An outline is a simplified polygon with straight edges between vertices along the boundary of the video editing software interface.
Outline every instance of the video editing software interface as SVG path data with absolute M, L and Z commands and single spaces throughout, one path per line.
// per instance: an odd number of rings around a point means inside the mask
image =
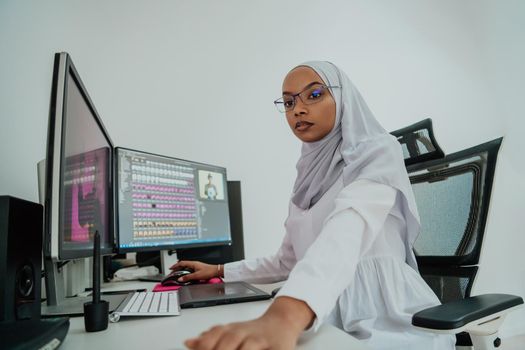
M 117 166 L 117 219 L 120 251 L 173 249 L 177 247 L 199 246 L 231 243 L 231 236 L 226 181 L 226 169 L 219 167 L 121 148 L 116 148 Z
M 66 158 L 63 186 L 63 207 L 62 218 L 63 248 L 77 248 L 81 247 L 80 243 L 89 243 L 89 248 L 97 229 L 103 238 L 107 236 L 108 219 L 105 208 L 107 202 L 104 198 L 107 194 L 106 185 L 109 157 L 109 148 L 95 150 Z

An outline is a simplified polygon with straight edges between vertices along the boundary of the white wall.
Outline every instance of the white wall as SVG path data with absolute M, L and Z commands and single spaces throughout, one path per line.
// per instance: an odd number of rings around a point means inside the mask
M 492 109 L 483 114 L 483 122 L 494 123 L 492 127 L 497 128 L 505 138 L 498 160 L 498 166 L 492 194 L 491 209 L 482 254 L 480 274 L 473 289 L 474 294 L 499 292 L 519 295 L 525 298 L 525 260 L 523 252 L 525 245 L 525 228 L 522 221 L 525 216 L 525 159 L 523 152 L 525 145 L 523 133 L 525 129 L 525 108 L 523 101 L 525 94 L 525 69 L 522 64 L 525 60 L 525 1 L 492 1 L 484 0 L 476 6 L 475 18 L 479 25 L 479 33 L 482 39 L 478 48 L 479 61 L 483 63 L 481 73 L 486 78 L 489 95 L 489 101 L 479 101 L 484 105 L 492 104 Z M 502 333 L 525 333 L 525 309 L 508 316 Z
M 525 6 L 523 1 L 418 1 L 414 0 L 386 1 L 211 1 L 30 1 L 2 0 L 0 6 L 0 192 L 37 201 L 36 162 L 44 158 L 53 56 L 58 51 L 69 52 L 115 144 L 147 151 L 227 166 L 230 179 L 242 180 L 246 253 L 250 257 L 272 253 L 280 243 L 300 144 L 290 133 L 283 118 L 274 108 L 272 101 L 279 96 L 282 78 L 291 67 L 305 60 L 318 59 L 332 60 L 349 74 L 383 125 L 390 131 L 427 117 L 433 118 L 438 140 L 447 154 L 504 135 L 505 140 L 501 150 L 481 271 L 473 293 L 495 291 L 525 295 L 525 267 L 522 256 L 525 240 L 523 225 L 525 186 L 522 180 L 525 169 L 522 155 L 523 106 Z M 525 311 L 520 311 L 503 326 L 503 336 L 525 332 Z

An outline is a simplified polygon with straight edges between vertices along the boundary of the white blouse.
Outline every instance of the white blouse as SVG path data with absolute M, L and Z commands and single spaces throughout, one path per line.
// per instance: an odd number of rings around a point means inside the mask
M 277 296 L 289 296 L 306 302 L 316 315 L 312 330 L 316 330 L 324 321 L 332 324 L 365 342 L 371 349 L 438 350 L 454 349 L 455 337 L 448 335 L 437 335 L 419 330 L 411 325 L 412 315 L 420 310 L 439 304 L 439 300 L 417 272 L 406 263 L 407 254 L 414 254 L 405 242 L 405 220 L 398 209 L 401 199 L 393 187 L 367 180 L 358 180 L 344 187 L 341 177 L 312 208 L 305 210 L 299 208 L 290 202 L 289 215 L 285 223 L 286 234 L 277 253 L 272 256 L 230 263 L 224 266 L 225 281 L 242 280 L 253 283 L 271 283 L 288 279 Z

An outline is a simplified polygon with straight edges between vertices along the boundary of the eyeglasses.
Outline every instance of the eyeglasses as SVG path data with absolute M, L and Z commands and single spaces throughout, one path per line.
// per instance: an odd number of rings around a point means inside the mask
M 279 112 L 284 113 L 293 110 L 296 104 L 296 98 L 299 97 L 303 104 L 309 105 L 317 103 L 323 100 L 329 92 L 328 89 L 341 88 L 341 86 L 328 86 L 323 84 L 317 83 L 313 83 L 308 86 L 302 91 L 296 94 L 285 94 L 280 98 L 274 101 L 274 103 Z

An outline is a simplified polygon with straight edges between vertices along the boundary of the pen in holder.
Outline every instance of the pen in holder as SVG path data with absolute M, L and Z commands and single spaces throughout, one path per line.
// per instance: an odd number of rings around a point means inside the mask
M 93 262 L 93 284 L 92 301 L 84 303 L 84 318 L 85 328 L 87 332 L 95 332 L 107 329 L 108 325 L 109 303 L 106 301 L 100 299 L 100 236 L 98 231 L 96 231 L 94 239 Z

